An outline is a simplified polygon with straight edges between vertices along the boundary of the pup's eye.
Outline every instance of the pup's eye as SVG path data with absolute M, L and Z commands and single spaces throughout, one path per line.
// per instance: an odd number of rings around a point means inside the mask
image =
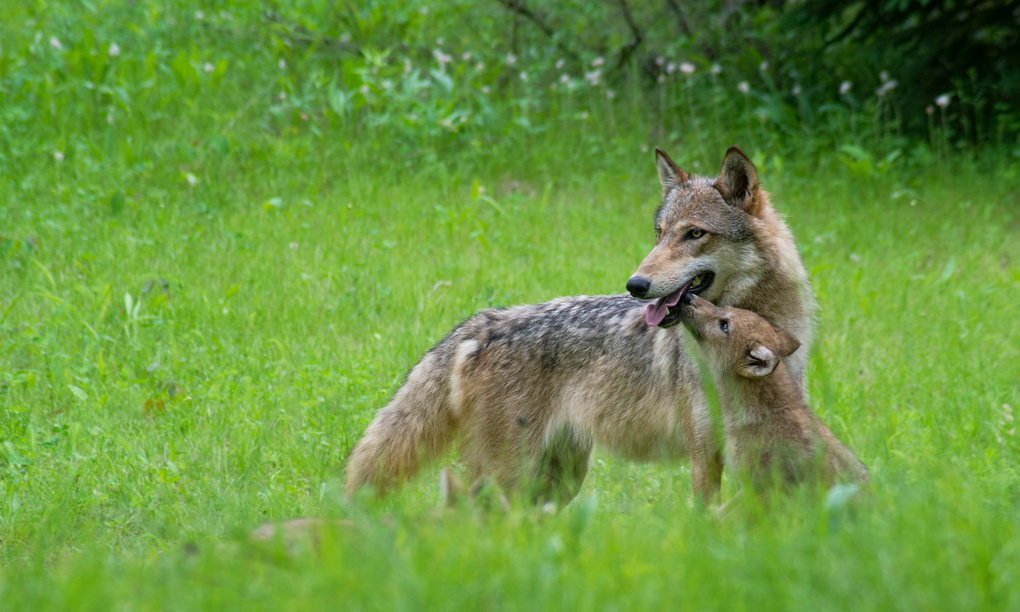
M 722 332 L 728 334 L 729 330 L 729 321 L 724 319 L 720 319 L 719 324 L 720 328 Z
M 688 231 L 685 238 L 693 240 L 696 240 L 704 236 L 705 232 L 704 230 L 695 228 Z

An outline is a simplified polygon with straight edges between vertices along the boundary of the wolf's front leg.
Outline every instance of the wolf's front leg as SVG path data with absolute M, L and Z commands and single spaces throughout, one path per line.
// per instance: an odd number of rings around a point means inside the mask
M 695 496 L 698 502 L 706 506 L 710 505 L 718 499 L 720 493 L 723 468 L 723 462 L 722 453 L 718 450 L 699 450 L 692 453 L 692 484 Z

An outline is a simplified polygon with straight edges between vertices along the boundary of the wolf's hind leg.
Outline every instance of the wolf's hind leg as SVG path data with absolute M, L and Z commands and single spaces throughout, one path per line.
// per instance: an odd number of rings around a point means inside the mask
M 561 507 L 569 503 L 578 493 L 586 477 L 589 467 L 593 444 L 592 440 L 568 428 L 564 428 L 557 432 L 543 450 L 532 477 L 530 496 L 534 502 L 541 504 L 552 502 Z

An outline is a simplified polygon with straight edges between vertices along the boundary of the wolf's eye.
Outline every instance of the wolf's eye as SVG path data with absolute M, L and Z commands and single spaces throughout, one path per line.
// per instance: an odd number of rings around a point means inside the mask
M 729 321 L 724 319 L 720 319 L 719 324 L 720 328 L 722 332 L 728 334 L 729 330 Z
M 696 240 L 704 236 L 705 232 L 704 230 L 695 228 L 688 231 L 685 238 L 693 240 Z

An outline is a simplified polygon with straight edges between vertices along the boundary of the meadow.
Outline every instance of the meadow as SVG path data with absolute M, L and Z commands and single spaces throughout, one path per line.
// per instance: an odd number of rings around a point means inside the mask
M 386 56 L 344 61 L 270 37 L 237 47 L 258 13 L 228 2 L 232 14 L 103 3 L 5 6 L 0 199 L 0 610 L 388 609 L 1020 609 L 1020 325 L 1020 154 L 1008 138 L 980 147 L 958 146 L 938 113 L 928 137 L 910 138 L 873 107 L 820 110 L 829 127 L 771 113 L 773 97 L 698 65 L 699 86 L 680 80 L 654 97 L 640 94 L 637 78 L 620 80 L 613 96 L 581 76 L 578 92 L 533 93 L 525 78 L 508 83 L 471 61 L 427 56 L 412 69 Z M 580 497 L 556 515 L 521 505 L 504 514 L 467 507 L 436 516 L 438 463 L 398 494 L 381 501 L 342 499 L 345 455 L 418 358 L 459 321 L 481 308 L 536 302 L 564 295 L 618 293 L 651 245 L 659 189 L 651 149 L 659 145 L 688 170 L 714 176 L 730 143 L 744 148 L 793 231 L 821 306 L 807 380 L 813 408 L 871 469 L 873 488 L 860 502 L 794 496 L 770 508 L 720 520 L 692 502 L 689 465 L 638 465 L 598 451 Z M 317 549 L 251 541 L 249 532 L 262 522 L 296 517 L 350 518 L 358 527 L 327 532 Z

